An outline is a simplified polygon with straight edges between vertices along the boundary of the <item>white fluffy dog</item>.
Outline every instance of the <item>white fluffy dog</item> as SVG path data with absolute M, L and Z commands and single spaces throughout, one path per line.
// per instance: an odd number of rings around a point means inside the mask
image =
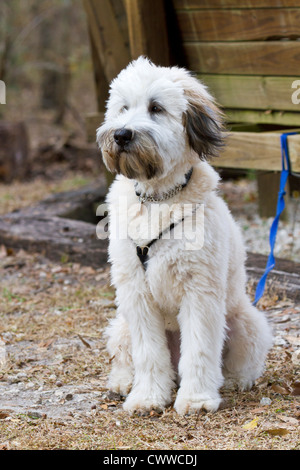
M 179 414 L 193 413 L 203 408 L 209 411 L 217 410 L 221 401 L 219 390 L 225 381 L 247 390 L 263 371 L 265 358 L 271 343 L 271 332 L 264 315 L 252 305 L 245 292 L 245 252 L 240 232 L 226 205 L 216 192 L 219 176 L 205 159 L 216 155 L 223 142 L 222 116 L 205 86 L 184 69 L 176 67 L 158 67 L 142 56 L 121 72 L 111 85 L 105 121 L 97 132 L 97 138 L 107 169 L 118 174 L 109 191 L 110 227 L 109 259 L 112 265 L 112 282 L 116 289 L 117 315 L 108 328 L 108 350 L 112 358 L 112 369 L 109 380 L 110 389 L 125 396 L 124 409 L 130 412 L 146 413 L 153 409 L 162 410 L 171 403 L 173 390 L 179 385 L 174 407 Z

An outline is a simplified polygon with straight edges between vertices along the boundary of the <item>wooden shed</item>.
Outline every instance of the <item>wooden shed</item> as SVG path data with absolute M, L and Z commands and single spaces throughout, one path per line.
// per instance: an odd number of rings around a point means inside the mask
M 224 110 L 231 130 L 225 151 L 213 164 L 221 168 L 250 169 L 257 171 L 261 201 L 261 215 L 273 216 L 281 161 L 280 134 L 288 129 L 300 129 L 300 0 L 103 0 L 83 0 L 88 17 L 97 93 L 99 114 L 88 117 L 88 136 L 94 140 L 95 130 L 101 123 L 110 80 L 131 60 L 142 54 L 150 57 L 153 61 L 162 65 L 178 64 L 186 67 L 197 74 L 208 86 Z M 300 134 L 288 137 L 291 164 L 293 172 L 300 172 Z M 272 195 L 270 204 L 266 204 L 267 196 Z

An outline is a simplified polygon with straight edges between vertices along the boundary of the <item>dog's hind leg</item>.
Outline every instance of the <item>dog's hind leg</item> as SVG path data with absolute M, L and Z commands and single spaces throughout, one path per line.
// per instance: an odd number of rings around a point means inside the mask
M 112 363 L 112 367 L 109 378 L 108 385 L 109 389 L 123 396 L 127 396 L 131 388 L 133 379 L 133 368 L 131 354 L 131 339 L 127 323 L 122 314 L 119 313 L 110 323 L 105 332 L 106 337 L 108 338 L 107 343 L 107 349 L 110 355 Z
M 266 357 L 269 349 L 272 343 L 271 329 L 263 313 L 259 311 L 251 304 L 249 298 L 244 294 L 237 305 L 229 309 L 227 320 L 228 334 L 224 349 L 223 362 L 223 374 L 225 378 L 225 387 L 229 388 L 236 386 L 243 390 L 250 389 L 256 379 L 262 374 Z

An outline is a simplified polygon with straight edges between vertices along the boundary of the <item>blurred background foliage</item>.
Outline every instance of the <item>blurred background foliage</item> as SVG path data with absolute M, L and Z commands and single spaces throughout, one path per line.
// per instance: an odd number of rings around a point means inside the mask
M 49 119 L 55 124 L 75 126 L 81 130 L 84 123 L 84 113 L 96 111 L 93 76 L 86 16 L 81 0 L 1 0 L 0 5 L 0 79 L 6 83 L 6 105 L 0 107 L 1 118 L 7 120 L 25 120 L 27 124 Z

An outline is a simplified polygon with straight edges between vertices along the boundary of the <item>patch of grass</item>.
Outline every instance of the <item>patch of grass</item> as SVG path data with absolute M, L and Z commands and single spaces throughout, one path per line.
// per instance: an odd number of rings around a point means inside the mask
M 8 213 L 14 210 L 21 209 L 36 204 L 47 197 L 51 194 L 78 189 L 90 183 L 93 180 L 79 172 L 72 172 L 70 171 L 59 180 L 57 181 L 46 181 L 41 177 L 37 177 L 34 181 L 26 182 L 13 181 L 9 186 L 5 184 L 0 184 L 0 214 Z
M 19 302 L 24 302 L 27 300 L 23 297 L 21 297 L 17 295 L 12 293 L 8 288 L 4 288 L 2 292 L 3 297 L 9 302 L 16 300 Z

